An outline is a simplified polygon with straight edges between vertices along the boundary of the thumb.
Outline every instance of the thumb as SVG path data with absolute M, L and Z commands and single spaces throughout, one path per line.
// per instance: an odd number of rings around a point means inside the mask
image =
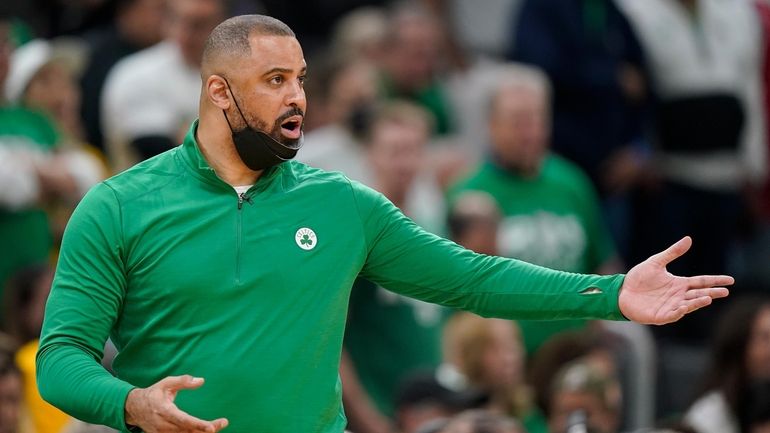
M 654 261 L 663 266 L 667 265 L 687 252 L 690 248 L 692 244 L 692 240 L 689 236 L 685 236 L 665 250 L 656 254 L 651 257 Z
M 183 375 L 181 376 L 170 376 L 161 380 L 158 384 L 164 391 L 168 391 L 174 394 L 178 391 L 184 389 L 194 389 L 203 385 L 205 379 L 198 377 L 194 377 L 190 375 Z

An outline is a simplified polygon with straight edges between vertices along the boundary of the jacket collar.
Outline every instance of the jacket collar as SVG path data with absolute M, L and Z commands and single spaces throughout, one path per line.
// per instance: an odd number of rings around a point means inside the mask
M 191 170 L 194 176 L 208 183 L 218 185 L 225 186 L 229 189 L 233 188 L 222 180 L 211 167 L 201 152 L 196 139 L 196 134 L 199 122 L 197 118 L 191 125 L 185 137 L 181 147 L 181 155 L 185 162 Z M 261 190 L 266 188 L 271 184 L 281 182 L 274 182 L 279 175 L 283 170 L 283 166 L 287 164 L 285 162 L 264 171 L 255 184 L 255 188 Z

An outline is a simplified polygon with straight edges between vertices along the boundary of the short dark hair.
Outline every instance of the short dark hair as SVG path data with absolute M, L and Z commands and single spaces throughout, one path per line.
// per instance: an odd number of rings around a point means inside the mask
M 206 41 L 203 53 L 202 70 L 206 71 L 208 67 L 215 59 L 219 59 L 223 56 L 248 56 L 251 52 L 249 37 L 254 34 L 276 36 L 296 37 L 295 33 L 283 22 L 270 16 L 253 14 L 237 16 L 227 19 L 214 28 Z

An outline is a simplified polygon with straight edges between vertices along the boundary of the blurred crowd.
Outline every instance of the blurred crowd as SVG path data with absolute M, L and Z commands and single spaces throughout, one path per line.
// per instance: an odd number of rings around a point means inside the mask
M 695 238 L 692 250 L 668 269 L 680 275 L 730 273 L 738 281 L 730 297 L 673 325 L 653 329 L 632 323 L 577 320 L 544 322 L 488 319 L 406 298 L 359 278 L 352 292 L 340 372 L 349 429 L 355 433 L 612 433 L 623 432 L 770 433 L 770 134 L 770 0 L 417 0 L 398 2 L 371 0 L 31 0 L 0 5 L 0 418 L 0 433 L 110 432 L 72 419 L 41 400 L 35 386 L 35 354 L 46 300 L 55 270 L 57 251 L 68 217 L 91 185 L 179 144 L 197 114 L 200 91 L 199 61 L 207 35 L 221 20 L 239 13 L 266 13 L 285 21 L 297 34 L 309 66 L 308 109 L 299 159 L 310 165 L 338 171 L 381 192 L 419 225 L 480 253 L 511 257 L 570 272 L 619 273 L 687 234 Z M 115 355 L 109 342 L 101 355 L 106 369 Z

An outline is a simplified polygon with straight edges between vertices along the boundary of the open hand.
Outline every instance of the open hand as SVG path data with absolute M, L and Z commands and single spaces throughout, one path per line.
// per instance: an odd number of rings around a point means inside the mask
M 224 418 L 208 421 L 198 419 L 182 411 L 174 404 L 174 400 L 179 390 L 186 389 L 194 389 L 203 385 L 204 379 L 186 375 L 167 377 L 147 388 L 135 388 L 129 394 L 125 404 L 125 420 L 128 425 L 137 426 L 147 433 L 179 432 L 202 433 L 215 433 L 225 428 L 228 424 L 228 420 Z
M 626 276 L 619 295 L 619 307 L 624 317 L 639 323 L 660 325 L 677 321 L 685 315 L 710 304 L 713 299 L 725 297 L 730 293 L 725 286 L 734 284 L 733 277 L 722 275 L 717 276 L 707 275 L 688 277 L 675 276 L 665 269 L 668 264 L 688 251 L 693 242 L 688 235 L 663 251 L 654 255 L 631 269 Z

